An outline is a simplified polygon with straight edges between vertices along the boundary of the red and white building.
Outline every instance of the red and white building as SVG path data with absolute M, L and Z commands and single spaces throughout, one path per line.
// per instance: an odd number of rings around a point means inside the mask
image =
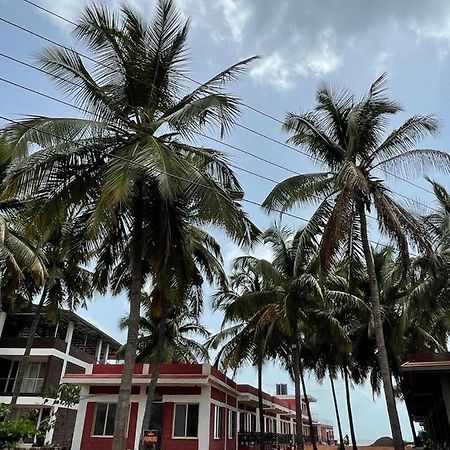
M 156 397 L 150 429 L 157 430 L 158 439 L 157 450 L 243 450 L 257 446 L 259 423 L 257 389 L 251 386 L 237 384 L 215 368 L 207 364 L 167 364 L 162 366 L 157 386 Z M 81 397 L 72 440 L 72 450 L 111 450 L 115 414 L 123 365 L 96 364 L 89 367 L 85 373 L 66 374 L 62 382 L 81 385 Z M 295 425 L 295 401 L 293 396 L 264 394 L 264 414 L 266 439 L 289 448 L 292 442 Z M 148 364 L 135 364 L 127 440 L 127 450 L 137 450 L 142 436 L 142 423 L 151 368 Z M 330 442 L 334 440 L 332 424 L 314 421 L 314 429 L 319 441 Z M 304 410 L 303 428 L 306 435 L 310 435 L 306 414 Z

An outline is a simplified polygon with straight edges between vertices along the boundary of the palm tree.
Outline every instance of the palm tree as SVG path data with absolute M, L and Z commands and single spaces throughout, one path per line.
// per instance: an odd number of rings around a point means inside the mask
M 184 306 L 178 307 L 170 307 L 165 327 L 164 354 L 162 358 L 162 363 L 194 364 L 200 362 L 208 361 L 209 357 L 207 348 L 196 340 L 195 337 L 208 338 L 210 334 L 206 328 L 199 323 L 197 313 Z M 140 329 L 138 341 L 136 362 L 154 363 L 157 356 L 157 350 L 159 342 L 158 336 L 161 325 L 159 318 L 153 318 L 148 308 L 146 308 L 145 315 L 140 318 Z M 126 330 L 128 317 L 124 317 L 120 322 L 120 328 Z M 148 294 L 144 294 L 143 304 L 149 304 L 150 297 Z M 118 353 L 119 357 L 123 354 L 125 348 L 121 348 Z
M 288 141 L 301 147 L 324 166 L 323 172 L 294 176 L 278 184 L 265 200 L 264 206 L 268 211 L 276 209 L 284 212 L 306 203 L 319 202 L 318 207 L 311 220 L 312 226 L 323 228 L 321 243 L 321 257 L 324 267 L 328 267 L 336 252 L 351 235 L 356 239 L 354 228 L 356 223 L 359 232 L 357 237 L 362 248 L 370 284 L 370 298 L 378 352 L 378 357 L 395 449 L 400 450 L 404 447 L 391 379 L 387 353 L 384 338 L 379 292 L 369 237 L 366 212 L 372 209 L 376 212 L 380 231 L 395 242 L 405 267 L 409 263 L 408 242 L 416 244 L 420 250 L 431 252 L 422 223 L 397 202 L 379 175 L 383 173 L 407 174 L 427 168 L 435 168 L 449 171 L 450 154 L 438 150 L 418 149 L 414 146 L 427 134 L 434 134 L 438 129 L 437 121 L 429 116 L 414 116 L 384 138 L 389 116 L 399 112 L 401 107 L 385 96 L 386 75 L 382 75 L 372 85 L 364 98 L 358 101 L 353 94 L 345 91 L 337 92 L 326 86 L 320 87 L 316 95 L 317 107 L 307 114 L 288 113 L 283 128 L 292 135 Z
M 42 258 L 37 249 L 35 243 L 30 240 L 26 231 L 26 222 L 19 213 L 27 207 L 27 203 L 14 199 L 0 199 L 0 312 L 2 305 L 2 299 L 6 297 L 10 300 L 20 294 L 30 301 L 35 290 L 35 287 L 41 284 L 46 274 Z M 3 184 L 13 160 L 23 155 L 15 153 L 12 146 L 8 144 L 6 137 L 3 133 L 0 137 L 0 186 Z
M 303 448 L 304 444 L 301 402 L 301 377 L 302 365 L 301 361 L 302 323 L 314 314 L 313 306 L 323 295 L 320 284 L 317 279 L 314 264 L 317 260 L 317 247 L 309 234 L 302 230 L 294 234 L 286 228 L 280 229 L 274 226 L 264 233 L 264 242 L 272 247 L 274 254 L 272 262 L 249 256 L 242 258 L 239 262 L 254 269 L 264 279 L 264 284 L 254 287 L 250 290 L 239 294 L 227 308 L 227 314 L 231 314 L 236 321 L 243 317 L 250 318 L 255 321 L 256 326 L 269 330 L 266 348 L 270 355 L 276 356 L 289 372 L 294 382 L 296 406 L 296 448 Z
M 80 238 L 80 222 L 75 218 L 69 217 L 66 221 L 44 232 L 36 228 L 32 231 L 41 235 L 41 241 L 40 245 L 45 256 L 44 261 L 47 275 L 43 283 L 39 302 L 36 306 L 28 335 L 23 359 L 19 362 L 12 396 L 10 404 L 15 405 L 19 396 L 40 318 L 45 306 L 50 316 L 58 317 L 60 307 L 64 305 L 72 309 L 86 305 L 86 299 L 92 295 L 93 288 L 92 279 L 92 273 L 84 267 L 90 256 Z M 39 238 L 35 237 L 36 242 Z
M 96 237 L 99 252 L 96 277 L 99 287 L 106 289 L 117 266 L 129 266 L 127 281 L 118 285 L 129 292 L 130 312 L 126 351 L 116 414 L 113 450 L 124 450 L 132 377 L 137 345 L 141 294 L 143 281 L 150 277 L 155 288 L 154 314 L 165 314 L 167 303 L 163 296 L 174 278 L 167 265 L 177 259 L 175 255 L 182 246 L 183 227 L 178 227 L 180 215 L 200 224 L 210 224 L 224 230 L 238 243 L 250 243 L 258 232 L 241 209 L 242 189 L 223 156 L 214 150 L 191 145 L 192 137 L 201 129 L 219 125 L 222 136 L 230 130 L 239 111 L 239 99 L 222 92 L 225 83 L 235 80 L 253 57 L 233 65 L 181 97 L 186 83 L 187 47 L 188 23 L 182 21 L 171 0 L 159 0 L 152 24 L 147 24 L 129 7 L 123 6 L 118 13 L 112 13 L 104 6 L 88 6 L 74 30 L 76 37 L 91 50 L 95 58 L 92 70 L 88 70 L 79 55 L 69 50 L 51 47 L 40 54 L 40 65 L 73 100 L 89 114 L 84 119 L 37 117 L 7 129 L 9 141 L 17 148 L 37 143 L 42 149 L 19 163 L 8 181 L 7 195 L 45 195 L 47 203 L 58 210 L 75 201 L 89 211 L 88 228 L 90 235 Z
M 250 257 L 241 257 L 234 260 L 232 264 L 232 272 L 229 285 L 225 285 L 215 294 L 214 303 L 214 308 L 223 312 L 224 316 L 221 330 L 207 341 L 207 346 L 214 349 L 220 348 L 214 364 L 221 367 L 225 370 L 232 369 L 234 372 L 247 363 L 257 370 L 258 407 L 260 434 L 259 447 L 264 450 L 266 445 L 264 410 L 263 401 L 263 366 L 268 357 L 272 327 L 261 320 L 261 310 L 257 308 L 242 308 L 249 294 L 258 293 L 274 285 L 269 276 L 270 271 L 263 271 L 263 267 L 269 267 L 270 263 Z

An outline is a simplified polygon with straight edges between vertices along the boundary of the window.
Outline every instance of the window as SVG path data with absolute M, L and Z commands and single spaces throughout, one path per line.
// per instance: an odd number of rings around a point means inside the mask
M 114 423 L 117 405 L 113 403 L 97 403 L 96 406 L 94 423 L 92 436 L 113 436 L 114 432 Z
M 26 365 L 24 377 L 21 387 L 21 393 L 40 393 L 42 389 L 44 380 L 45 372 L 45 364 L 33 362 Z
M 224 408 L 215 405 L 214 410 L 215 408 L 214 419 L 214 439 L 219 439 L 223 437 L 224 425 L 224 416 L 223 412 Z
M 199 404 L 176 404 L 175 407 L 174 423 L 173 436 L 179 438 L 194 438 L 198 436 L 198 428 L 199 408 Z
M 231 439 L 235 438 L 236 436 L 237 415 L 237 411 L 228 410 L 228 438 Z
M 18 365 L 18 361 L 12 361 L 5 359 L 1 358 L 0 363 L 0 392 L 5 393 L 9 393 L 13 391 Z
M 248 414 L 248 422 L 247 431 L 252 432 L 256 432 L 256 415 L 254 414 Z

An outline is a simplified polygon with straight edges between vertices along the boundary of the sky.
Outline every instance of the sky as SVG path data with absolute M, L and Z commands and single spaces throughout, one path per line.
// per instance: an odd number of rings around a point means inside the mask
M 245 103 L 278 119 L 283 119 L 287 111 L 304 112 L 313 108 L 315 91 L 322 82 L 347 87 L 361 96 L 381 73 L 389 73 L 389 94 L 403 105 L 404 111 L 392 120 L 393 128 L 414 114 L 433 114 L 440 120 L 441 130 L 438 137 L 424 141 L 423 147 L 448 150 L 450 131 L 450 3 L 446 0 L 379 0 L 375 2 L 358 0 L 176 0 L 185 18 L 190 17 L 191 76 L 200 82 L 241 59 L 255 55 L 262 57 L 250 66 L 239 82 L 229 87 L 229 91 L 239 96 Z M 0 18 L 7 19 L 65 45 L 84 51 L 72 37 L 70 24 L 37 9 L 23 0 L 0 0 Z M 14 119 L 29 115 L 79 116 L 80 112 L 70 107 L 17 88 L 0 79 L 0 115 Z M 257 177 L 241 170 L 245 169 L 278 181 L 290 175 L 287 171 L 256 159 L 218 143 L 205 139 L 202 143 L 223 150 L 232 163 L 241 168 L 236 170 L 249 200 L 261 203 L 274 183 Z M 237 127 L 223 141 L 298 172 L 317 170 L 317 166 L 305 156 Z M 368 385 L 352 390 L 352 398 L 357 436 L 361 442 L 371 442 L 380 436 L 390 434 L 384 399 L 373 397 Z M 96 296 L 82 315 L 121 341 L 125 338 L 117 326 L 119 318 L 127 311 L 126 297 Z M 49 44 L 0 20 L 0 52 L 32 64 L 39 50 Z M 68 101 L 41 73 L 1 57 L 0 77 Z M 405 181 L 394 179 L 388 181 L 393 192 L 433 207 L 433 199 L 423 175 L 419 173 Z M 278 123 L 243 106 L 239 123 L 279 141 L 287 139 Z M 309 393 L 319 400 L 312 408 L 319 417 L 335 421 L 329 384 L 326 379 L 322 385 L 310 377 L 308 381 Z M 33 0 L 39 4 L 69 19 L 76 20 L 86 1 L 82 0 Z M 264 373 L 265 389 L 273 393 L 277 382 L 286 382 L 293 394 L 293 386 L 285 372 L 269 364 Z M 246 211 L 260 228 L 268 227 L 277 217 L 268 216 L 257 207 L 246 204 Z M 218 233 L 226 265 L 243 252 Z M 154 0 L 128 0 L 146 17 L 151 18 Z M 207 308 L 203 320 L 212 332 L 220 328 L 221 317 Z M 244 383 L 255 383 L 255 373 L 250 369 L 243 369 L 236 379 Z M 405 438 L 410 438 L 411 434 L 404 406 L 398 404 Z M 343 382 L 337 381 L 338 400 L 343 412 L 345 403 Z M 270 249 L 259 246 L 253 251 L 258 257 L 270 258 Z M 284 223 L 294 228 L 305 224 L 300 219 L 284 218 Z M 450 184 L 444 176 L 428 173 L 449 188 Z M 305 209 L 294 212 L 306 220 L 312 211 Z M 344 433 L 349 433 L 348 423 L 343 413 Z M 381 239 L 374 226 L 371 231 L 373 239 Z M 117 2 L 111 0 L 104 2 L 114 8 L 118 6 Z M 207 302 L 213 290 L 207 287 L 205 294 Z

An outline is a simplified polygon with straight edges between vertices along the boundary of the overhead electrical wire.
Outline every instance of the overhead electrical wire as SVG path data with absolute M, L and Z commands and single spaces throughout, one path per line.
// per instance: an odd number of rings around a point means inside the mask
M 45 40 L 74 53 L 95 63 L 110 68 L 114 68 L 110 65 L 106 64 L 78 51 L 57 42 L 18 24 L 1 17 L 0 20 L 25 32 L 29 33 L 41 39 Z M 237 123 L 236 126 L 261 137 L 305 156 L 322 164 L 323 162 L 319 159 L 302 150 L 252 129 L 241 124 Z M 57 18 L 77 27 L 77 23 L 38 4 L 30 0 L 22 0 L 25 2 Z M 280 124 L 285 124 L 282 120 L 273 116 L 272 115 L 242 101 L 241 105 L 255 112 Z M 423 191 L 433 195 L 434 192 L 389 171 L 384 170 L 385 173 L 401 181 L 417 188 Z M 183 73 L 179 73 L 180 76 L 200 86 L 204 84 Z M 395 191 L 391 191 L 395 194 L 406 199 L 419 203 L 418 201 Z

